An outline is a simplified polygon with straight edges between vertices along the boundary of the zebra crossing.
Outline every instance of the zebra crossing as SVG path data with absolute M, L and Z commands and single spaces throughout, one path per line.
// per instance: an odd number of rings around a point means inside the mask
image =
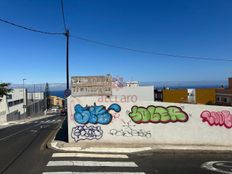
M 145 174 L 139 167 L 135 162 L 131 161 L 127 155 L 123 154 L 98 153 L 67 153 L 64 152 L 60 153 L 53 153 L 51 159 L 47 164 L 43 173 L 44 174 L 101 174 L 136 174 Z
M 60 119 L 55 119 L 51 120 L 45 120 L 37 121 L 33 122 L 35 123 L 38 124 L 36 123 L 43 124 L 47 124 L 60 122 L 63 120 Z

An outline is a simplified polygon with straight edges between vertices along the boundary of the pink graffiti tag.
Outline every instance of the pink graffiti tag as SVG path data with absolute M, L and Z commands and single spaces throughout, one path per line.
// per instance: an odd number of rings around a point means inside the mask
M 230 128 L 232 128 L 232 113 L 231 115 L 230 111 L 224 110 L 225 111 L 214 112 L 216 111 L 209 112 L 211 111 L 204 111 L 201 113 L 201 117 L 203 122 L 209 122 L 207 123 L 211 126 L 223 126 L 229 129 Z

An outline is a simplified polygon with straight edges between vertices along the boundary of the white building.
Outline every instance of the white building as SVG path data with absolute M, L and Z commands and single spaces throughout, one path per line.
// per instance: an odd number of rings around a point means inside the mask
M 72 96 L 89 96 L 106 95 L 111 95 L 112 93 L 112 77 L 109 75 L 105 75 L 107 76 L 75 76 L 71 78 L 72 94 Z
M 135 87 L 139 86 L 139 82 L 137 81 L 128 81 L 127 83 L 126 81 L 126 86 L 129 87 Z
M 28 92 L 27 95 L 28 100 L 43 100 L 45 97 L 44 92 L 33 92 L 35 93 Z
M 7 100 L 9 109 L 9 113 L 11 113 L 15 111 L 19 112 L 20 115 L 24 114 L 26 111 L 25 107 L 23 106 L 27 104 L 26 101 L 27 92 L 26 89 L 15 89 L 7 95 Z
M 2 96 L 4 97 L 0 98 L 0 122 L 6 122 L 7 120 L 6 115 L 7 115 L 9 111 L 7 103 L 6 96 Z
M 26 99 L 27 93 L 26 89 L 14 89 L 14 90 L 7 95 L 8 96 L 3 96 L 3 97 L 0 103 L 0 121 L 6 122 L 5 121 L 17 120 L 24 116 L 25 116 L 26 110 Z
M 43 92 L 31 93 L 27 93 L 27 89 L 13 89 L 13 91 L 9 93 L 8 94 L 7 96 L 3 96 L 0 100 L 0 122 L 3 122 L 17 120 L 27 117 L 29 117 L 43 114 L 46 104 Z

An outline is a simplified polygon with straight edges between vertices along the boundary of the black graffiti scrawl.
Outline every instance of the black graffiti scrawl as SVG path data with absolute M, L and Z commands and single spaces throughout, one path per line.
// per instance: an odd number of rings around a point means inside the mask
M 95 139 L 97 140 L 101 138 L 102 138 L 103 134 L 103 131 L 100 126 L 92 126 L 81 125 L 74 127 L 72 130 L 71 136 L 76 142 L 82 140 L 91 140 Z

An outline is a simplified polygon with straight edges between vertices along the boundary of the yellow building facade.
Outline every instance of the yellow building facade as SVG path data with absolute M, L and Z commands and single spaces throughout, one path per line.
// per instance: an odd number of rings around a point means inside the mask
M 193 92 L 189 93 L 188 89 L 167 89 L 163 90 L 163 102 L 167 102 L 182 103 L 187 103 L 206 104 L 215 104 L 216 102 L 216 89 L 214 88 L 207 88 L 205 89 L 191 89 L 191 91 Z
M 215 104 L 216 100 L 216 89 L 212 88 L 207 88 L 209 89 L 197 89 L 195 90 L 196 102 L 198 104 Z
M 63 107 L 64 99 L 60 97 L 54 96 L 50 96 L 50 102 L 52 106 L 58 106 Z
M 166 89 L 164 90 L 163 91 L 163 102 L 167 102 L 182 103 L 186 103 L 188 100 L 188 93 L 187 89 Z

